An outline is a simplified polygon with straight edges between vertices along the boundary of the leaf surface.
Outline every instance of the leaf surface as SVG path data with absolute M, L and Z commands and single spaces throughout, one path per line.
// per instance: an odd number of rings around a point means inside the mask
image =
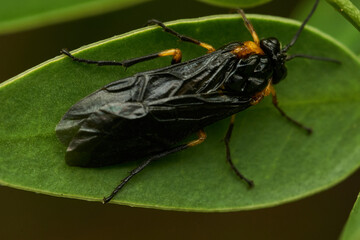
M 11 33 L 22 30 L 49 25 L 50 24 L 77 19 L 82 17 L 95 15 L 106 12 L 114 11 L 114 9 L 119 9 L 133 5 L 145 1 L 145 0 L 80 0 L 73 1 L 73 0 L 50 1 L 44 0 L 22 0 L 10 1 L 5 0 L 1 1 L 0 16 L 0 34 Z
M 167 157 L 154 162 L 131 180 L 112 202 L 134 206 L 193 211 L 228 211 L 269 207 L 302 198 L 333 186 L 354 172 L 360 166 L 360 86 L 359 82 L 360 64 L 356 56 L 335 40 L 312 28 L 306 28 L 296 44 L 289 50 L 290 54 L 301 53 L 335 58 L 342 61 L 342 65 L 305 59 L 295 59 L 287 63 L 288 77 L 276 86 L 280 106 L 291 116 L 314 129 L 313 135 L 309 136 L 282 118 L 271 103 L 271 98 L 266 98 L 258 105 L 238 114 L 231 142 L 233 161 L 240 171 L 255 182 L 255 187 L 250 189 L 233 173 L 225 159 L 225 148 L 222 140 L 230 120 L 226 119 L 206 128 L 208 139 L 201 145 Z M 102 168 L 83 168 L 67 166 L 64 161 L 65 148 L 55 136 L 55 127 L 67 110 L 78 101 L 106 84 L 137 72 L 169 65 L 171 58 L 162 58 L 135 65 L 125 70 L 120 67 L 100 67 L 76 63 L 62 56 L 58 56 L 15 77 L 0 85 L 0 183 L 7 186 L 58 196 L 99 201 L 113 189 L 139 162 L 134 162 Z M 148 27 L 83 47 L 74 52 L 78 57 L 101 60 L 123 60 L 148 54 L 175 47 L 182 49 L 184 61 L 205 54 L 205 50 L 193 44 L 181 42 L 157 27 Z M 220 15 L 197 19 L 176 21 L 169 24 L 174 30 L 201 40 L 218 48 L 231 41 L 244 41 L 252 39 L 238 15 Z M 288 43 L 299 26 L 298 22 L 287 19 L 265 16 L 249 15 L 260 38 L 275 36 L 284 44 Z
M 360 194 L 359 194 L 352 210 L 349 217 L 347 222 L 343 230 L 340 240 L 355 240 L 360 239 Z
M 337 40 L 343 43 L 356 54 L 360 54 L 360 36 L 359 32 L 355 29 L 353 25 L 342 16 L 331 5 L 324 1 L 320 1 L 319 5 L 311 19 L 309 25 L 313 26 L 335 38 Z M 295 18 L 301 21 L 306 18 L 314 4 L 314 1 L 310 0 L 311 1 L 303 1 L 296 7 L 294 12 L 290 15 Z M 360 1 L 357 0 L 352 2 L 359 7 L 360 5 Z
M 347 0 L 328 0 L 326 1 L 330 4 L 352 24 L 359 32 L 360 30 L 360 11 L 356 5 L 353 2 L 356 2 L 356 0 L 352 2 L 353 1 Z

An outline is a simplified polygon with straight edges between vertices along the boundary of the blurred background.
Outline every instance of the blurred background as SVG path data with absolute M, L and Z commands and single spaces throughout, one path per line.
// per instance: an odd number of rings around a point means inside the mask
M 359 192 L 360 170 L 345 181 L 331 189 L 302 200 L 276 207 L 258 210 L 229 213 L 192 213 L 134 208 L 123 206 L 52 197 L 0 186 L 0 239 L 156 239 L 315 239 L 337 239 L 344 225 Z M 105 14 L 4 35 L 0 35 L 0 83 L 59 54 L 61 48 L 75 49 L 87 44 L 111 37 L 144 26 L 148 19 L 154 18 L 164 21 L 228 13 L 229 9 L 209 5 L 192 0 L 153 0 Z M 359 54 L 360 50 L 360 37 L 358 32 L 326 3 L 322 3 L 310 25 L 316 25 L 331 34 Z M 259 7 L 246 9 L 246 13 L 256 13 L 301 19 L 308 13 L 314 1 L 297 1 L 275 0 Z M 353 1 L 359 8 L 359 0 Z

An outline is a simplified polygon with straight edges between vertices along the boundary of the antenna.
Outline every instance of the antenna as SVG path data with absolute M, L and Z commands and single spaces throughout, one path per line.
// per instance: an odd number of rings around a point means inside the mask
M 290 43 L 283 48 L 282 51 L 284 53 L 286 53 L 289 49 L 289 48 L 293 46 L 307 23 L 313 14 L 315 10 L 316 9 L 319 2 L 319 0 L 316 0 L 316 1 L 311 11 L 300 27 L 297 32 L 294 36 Z
M 296 54 L 288 56 L 287 55 L 286 61 L 289 61 L 295 58 L 301 57 L 302 58 L 306 58 L 316 60 L 332 62 L 339 64 L 340 64 L 342 63 L 338 60 L 330 58 L 317 56 L 314 56 L 302 54 Z

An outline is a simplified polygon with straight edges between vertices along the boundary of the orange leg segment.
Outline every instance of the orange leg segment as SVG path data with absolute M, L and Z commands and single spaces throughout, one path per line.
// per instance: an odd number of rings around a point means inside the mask
M 177 49 L 171 49 L 163 51 L 159 53 L 158 54 L 159 57 L 168 56 L 173 56 L 172 60 L 172 64 L 181 62 L 182 56 L 182 54 L 181 50 L 176 48 Z
M 260 43 L 259 38 L 252 24 L 247 18 L 243 10 L 242 9 L 238 9 L 238 13 L 240 13 L 244 21 L 244 23 L 246 27 L 249 31 L 252 36 L 254 41 L 256 45 L 260 46 Z
M 184 35 L 180 34 L 177 32 L 166 26 L 165 25 L 165 24 L 158 20 L 154 19 L 148 21 L 148 25 L 153 24 L 155 24 L 163 28 L 165 32 L 167 32 L 175 36 L 182 41 L 189 42 L 193 43 L 207 49 L 207 52 L 210 53 L 215 51 L 215 48 L 208 44 Z

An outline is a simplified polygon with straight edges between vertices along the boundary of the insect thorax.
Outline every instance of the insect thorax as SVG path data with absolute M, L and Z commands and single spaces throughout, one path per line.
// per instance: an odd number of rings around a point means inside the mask
M 273 70 L 270 58 L 266 55 L 252 55 L 245 59 L 239 59 L 237 64 L 233 71 L 229 74 L 227 79 L 225 81 L 224 86 L 227 91 L 232 92 L 238 95 L 244 96 L 252 96 L 256 93 L 262 91 L 267 85 L 269 80 L 272 76 Z
M 260 40 L 260 47 L 263 51 L 265 55 L 257 54 L 253 54 L 246 58 L 240 58 L 235 67 L 229 75 L 224 84 L 225 89 L 236 94 L 243 96 L 252 96 L 258 92 L 261 92 L 268 84 L 270 79 L 272 79 L 272 83 L 276 84 L 286 77 L 287 73 L 287 70 L 285 66 L 286 54 L 282 52 L 279 41 L 273 37 Z

